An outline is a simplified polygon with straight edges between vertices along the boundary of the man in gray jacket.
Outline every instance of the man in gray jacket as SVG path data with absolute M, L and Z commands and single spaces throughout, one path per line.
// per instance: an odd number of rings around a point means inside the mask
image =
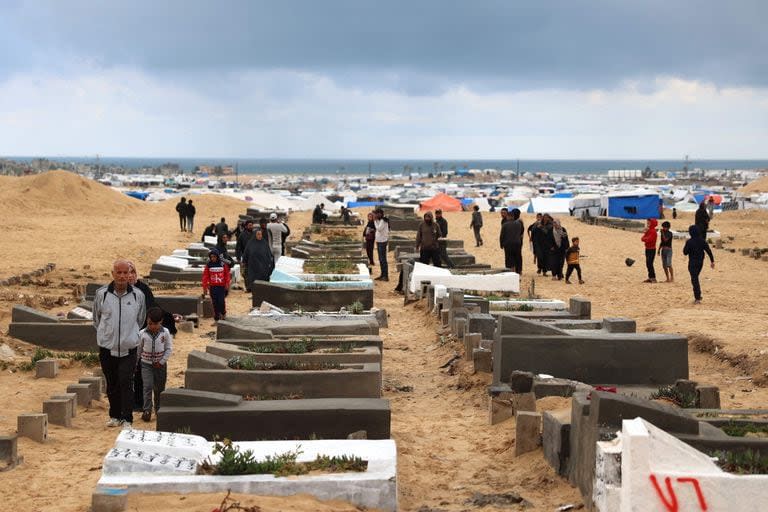
M 110 427 L 122 426 L 129 428 L 132 424 L 133 394 L 133 375 L 136 367 L 140 328 L 146 318 L 145 295 L 137 288 L 129 285 L 130 271 L 130 261 L 119 259 L 114 262 L 112 272 L 113 282 L 98 289 L 95 293 L 93 307 L 93 322 L 95 327 L 101 367 L 106 380 L 110 419 L 106 425 Z

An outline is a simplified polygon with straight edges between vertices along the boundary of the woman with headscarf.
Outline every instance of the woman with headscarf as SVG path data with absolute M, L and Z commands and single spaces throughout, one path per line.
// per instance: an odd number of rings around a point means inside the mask
M 373 212 L 369 212 L 367 216 L 367 223 L 364 229 L 363 236 L 365 244 L 366 255 L 367 255 L 369 262 L 369 266 L 374 266 L 374 251 L 376 227 L 374 222 L 375 218 Z
M 267 241 L 261 229 L 254 230 L 254 237 L 248 242 L 242 255 L 242 263 L 247 269 L 247 288 L 250 288 L 250 284 L 257 280 L 268 281 L 274 268 L 274 257 Z
M 570 245 L 566 229 L 562 227 L 560 221 L 552 219 L 552 228 L 548 235 L 551 241 L 548 245 L 550 246 L 549 257 L 549 268 L 552 272 L 552 276 L 553 280 L 563 280 L 563 268 L 566 251 Z

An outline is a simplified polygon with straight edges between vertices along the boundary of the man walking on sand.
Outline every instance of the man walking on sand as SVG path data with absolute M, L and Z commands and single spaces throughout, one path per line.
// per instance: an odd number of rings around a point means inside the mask
M 182 232 L 186 231 L 187 209 L 186 198 L 182 197 L 176 205 L 175 209 L 178 213 L 180 225 L 180 229 Z
M 117 259 L 113 265 L 111 283 L 98 289 L 94 295 L 93 308 L 93 322 L 95 329 L 101 367 L 106 380 L 110 419 L 106 422 L 108 427 L 122 426 L 129 429 L 132 425 L 133 393 L 133 379 L 137 358 L 137 349 L 139 342 L 139 331 L 146 318 L 145 296 L 139 289 L 130 285 L 131 263 L 124 259 Z

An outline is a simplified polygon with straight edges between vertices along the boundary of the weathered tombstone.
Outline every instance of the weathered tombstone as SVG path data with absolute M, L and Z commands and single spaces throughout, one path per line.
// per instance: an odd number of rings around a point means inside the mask
M 481 337 L 480 333 L 466 333 L 464 337 L 464 350 L 465 348 L 464 359 L 467 360 L 472 360 L 473 356 L 473 351 L 475 348 L 479 348 Z
M 479 372 L 490 373 L 493 371 L 492 356 L 492 351 L 480 348 L 476 348 L 472 350 L 472 355 L 474 370 L 475 373 Z
M 71 427 L 72 416 L 71 415 L 70 406 L 71 402 L 69 400 L 57 399 L 44 400 L 42 406 L 42 412 L 48 414 L 48 421 L 52 424 L 58 425 L 66 427 Z
M 536 401 L 533 393 L 516 393 L 505 391 L 502 392 L 494 393 L 490 396 L 489 405 L 489 424 L 493 425 L 507 420 L 514 417 L 518 411 L 536 411 Z
M 67 386 L 67 393 L 77 393 L 77 400 L 78 404 L 82 406 L 87 408 L 91 406 L 92 390 L 90 384 L 71 384 Z
M 696 386 L 696 398 L 697 406 L 702 409 L 720 409 L 720 396 L 718 387 L 714 386 Z
M 127 509 L 128 501 L 128 494 L 126 489 L 114 488 L 100 488 L 93 491 L 92 498 L 91 512 L 121 512 Z
M 0 463 L 5 463 L 6 468 L 0 468 L 0 470 L 5 469 L 10 469 L 16 466 L 20 462 L 20 458 L 18 457 L 17 444 L 18 438 L 16 434 L 5 436 L 0 436 Z
M 515 454 L 517 456 L 537 449 L 541 444 L 541 436 L 540 432 L 541 418 L 541 414 L 537 412 L 525 411 L 517 411 L 515 415 L 516 421 Z
M 27 413 L 25 414 L 20 414 L 17 418 L 17 432 L 19 436 L 27 437 L 41 443 L 47 441 L 48 427 L 48 418 L 46 413 Z
M 66 393 L 53 395 L 49 398 L 54 399 L 66 400 L 70 403 L 69 405 L 70 413 L 73 418 L 77 416 L 77 411 L 78 397 L 76 393 L 68 392 Z
M 36 378 L 55 378 L 58 374 L 59 370 L 58 363 L 57 359 L 46 358 L 38 360 L 35 364 L 36 374 Z

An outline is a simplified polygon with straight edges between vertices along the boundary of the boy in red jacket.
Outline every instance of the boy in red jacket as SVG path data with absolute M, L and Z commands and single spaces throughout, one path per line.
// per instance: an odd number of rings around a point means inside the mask
M 644 243 L 646 264 L 648 274 L 648 278 L 643 283 L 657 283 L 654 266 L 654 262 L 656 251 L 657 234 L 656 229 L 658 222 L 656 219 L 647 219 L 647 225 L 646 230 L 641 238 Z
M 229 266 L 221 260 L 219 251 L 215 248 L 210 250 L 209 255 L 209 261 L 204 269 L 202 278 L 203 296 L 210 291 L 214 312 L 214 320 L 226 319 L 226 309 L 225 298 L 228 294 L 231 279 Z

